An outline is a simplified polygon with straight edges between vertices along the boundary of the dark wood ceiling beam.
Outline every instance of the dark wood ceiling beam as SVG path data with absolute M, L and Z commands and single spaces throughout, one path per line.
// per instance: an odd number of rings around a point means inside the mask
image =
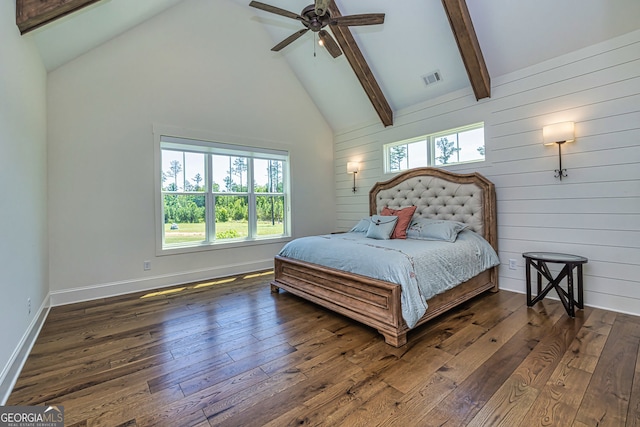
M 357 44 L 351 32 L 347 26 L 337 26 L 331 25 L 330 27 L 335 38 L 367 95 L 385 127 L 393 125 L 393 112 L 377 82 L 373 74 Z M 336 17 L 343 16 L 333 1 L 328 9 L 331 16 Z
M 469 78 L 475 95 L 477 100 L 490 97 L 491 93 L 491 85 L 490 78 L 473 25 L 465 0 L 441 0 L 448 18 Z
M 21 33 L 24 34 L 42 26 L 47 24 L 87 6 L 102 0 L 16 0 L 16 23 Z

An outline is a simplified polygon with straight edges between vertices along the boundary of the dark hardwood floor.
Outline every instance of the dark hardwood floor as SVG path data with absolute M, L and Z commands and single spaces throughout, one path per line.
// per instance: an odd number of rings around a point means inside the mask
M 250 426 L 325 425 L 354 426 L 640 426 L 640 318 L 593 308 L 579 310 L 575 319 L 568 318 L 560 302 L 547 299 L 527 309 L 524 295 L 503 291 L 485 294 L 409 333 L 409 343 L 400 349 L 387 345 L 376 331 L 286 293 L 271 294 L 268 283 L 273 276 L 268 272 L 185 286 L 53 308 L 6 405 L 58 404 L 64 406 L 66 425 L 81 426 Z

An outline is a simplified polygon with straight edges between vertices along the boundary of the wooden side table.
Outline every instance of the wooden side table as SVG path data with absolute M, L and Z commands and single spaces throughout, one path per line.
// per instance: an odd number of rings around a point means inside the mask
M 588 259 L 584 257 L 575 255 L 549 252 L 528 252 L 522 254 L 526 261 L 526 280 L 527 306 L 532 306 L 543 299 L 551 289 L 555 289 L 562 303 L 570 317 L 575 317 L 575 306 L 581 309 L 584 309 L 583 300 L 583 264 L 587 263 Z M 537 295 L 532 298 L 531 289 L 531 266 L 537 271 Z M 554 278 L 546 263 L 557 263 L 564 264 L 564 266 L 558 275 Z M 577 301 L 574 295 L 574 269 L 577 269 Z M 560 285 L 561 281 L 566 277 L 567 279 L 567 290 L 565 291 Z M 542 290 L 542 275 L 549 281 L 545 288 Z

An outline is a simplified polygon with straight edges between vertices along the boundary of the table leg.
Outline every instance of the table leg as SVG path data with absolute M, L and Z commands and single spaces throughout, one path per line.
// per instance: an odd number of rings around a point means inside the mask
M 531 297 L 528 302 L 528 306 L 532 306 L 536 303 L 543 300 L 550 290 L 555 288 L 556 286 L 554 279 L 545 262 L 541 260 L 532 260 L 530 265 L 538 272 L 537 280 L 538 282 L 538 293 L 535 297 Z M 540 282 L 542 277 L 549 281 L 545 288 L 543 290 Z M 529 295 L 530 293 L 530 285 L 529 287 Z
M 531 265 L 531 260 L 530 258 L 526 258 L 526 266 L 525 270 L 526 276 L 526 288 L 527 302 L 527 306 L 532 306 L 531 287 L 531 273 L 530 269 Z
M 538 269 L 537 274 L 537 295 L 539 295 L 542 291 L 542 275 Z M 539 265 L 541 265 L 541 262 L 539 262 Z
M 583 296 L 583 266 L 584 265 L 580 264 L 577 266 L 578 282 L 578 298 L 577 305 L 580 309 L 584 309 Z
M 574 265 L 567 264 L 565 268 L 567 269 L 567 286 L 568 302 L 567 311 L 570 317 L 575 317 L 574 301 L 573 277 L 573 273 Z M 558 285 L 559 288 L 559 282 Z

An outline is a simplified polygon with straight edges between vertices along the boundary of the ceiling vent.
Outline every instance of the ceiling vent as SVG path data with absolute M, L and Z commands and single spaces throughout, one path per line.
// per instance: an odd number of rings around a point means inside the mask
M 422 76 L 424 83 L 428 86 L 438 83 L 442 81 L 442 78 L 439 70 L 437 70 L 433 72 L 426 75 Z

